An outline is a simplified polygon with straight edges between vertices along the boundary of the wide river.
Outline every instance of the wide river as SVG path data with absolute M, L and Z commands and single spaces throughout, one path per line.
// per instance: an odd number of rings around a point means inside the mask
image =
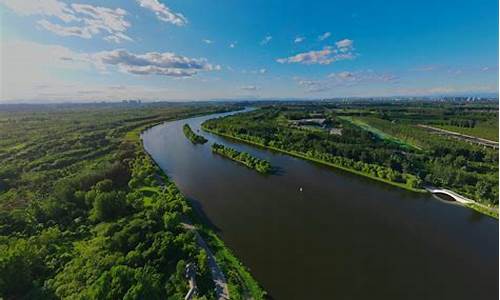
M 214 227 L 225 242 L 251 271 L 273 299 L 498 299 L 499 259 L 498 221 L 455 204 L 445 203 L 428 194 L 413 193 L 365 178 L 281 154 L 247 145 L 202 132 L 199 125 L 207 119 L 227 115 L 227 113 L 193 118 L 165 123 L 150 129 L 143 134 L 144 147 L 172 180 Z M 270 161 L 272 165 L 280 168 L 277 174 L 266 176 L 211 153 L 210 145 L 214 142 L 221 143 Z M 187 123 L 210 141 L 203 145 L 194 145 L 183 136 L 182 125 Z

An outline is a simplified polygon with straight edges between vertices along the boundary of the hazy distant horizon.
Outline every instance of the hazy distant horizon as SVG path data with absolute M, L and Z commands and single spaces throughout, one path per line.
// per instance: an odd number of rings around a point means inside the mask
M 256 102 L 279 101 L 312 101 L 310 102 L 319 101 L 363 100 L 435 100 L 445 98 L 478 98 L 486 100 L 499 100 L 499 93 L 482 93 L 483 94 L 439 95 L 432 95 L 384 96 L 348 97 L 350 96 L 342 97 L 308 98 L 283 97 L 277 98 L 232 98 L 210 99 L 198 99 L 194 100 L 186 99 L 131 99 L 122 99 L 108 100 L 98 99 L 81 101 L 71 100 L 4 100 L 0 100 L 0 105 L 5 104 L 80 104 L 121 103 L 128 101 L 139 101 L 142 103 L 174 103 L 219 102 Z

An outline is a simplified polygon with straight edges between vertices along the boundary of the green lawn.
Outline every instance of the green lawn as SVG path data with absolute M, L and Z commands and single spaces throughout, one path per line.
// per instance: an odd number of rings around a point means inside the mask
M 149 192 L 156 193 L 156 194 L 160 192 L 158 187 L 154 186 L 144 186 L 139 189 L 139 191 L 144 192 Z
M 339 116 L 338 118 L 349 122 L 352 124 L 357 126 L 365 130 L 370 132 L 375 135 L 381 139 L 394 143 L 404 147 L 420 150 L 421 148 L 418 147 L 414 145 L 408 143 L 396 137 L 386 133 L 357 118 L 355 118 L 348 116 Z
M 156 186 L 143 186 L 145 187 L 141 187 L 139 190 L 143 195 L 143 201 L 145 206 L 149 206 L 153 204 L 153 200 L 155 195 L 159 194 L 160 191 L 158 187 Z

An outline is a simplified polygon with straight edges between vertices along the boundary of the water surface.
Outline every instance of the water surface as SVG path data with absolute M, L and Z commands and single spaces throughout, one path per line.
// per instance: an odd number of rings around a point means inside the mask
M 231 248 L 274 299 L 498 299 L 498 221 L 458 205 L 441 201 L 430 195 L 410 192 L 365 178 L 288 156 L 225 139 L 202 131 L 199 126 L 203 121 L 226 113 L 170 122 L 152 128 L 143 134 L 145 148 L 180 189 L 203 213 L 226 243 Z M 268 160 L 280 170 L 276 175 L 264 175 L 211 153 L 210 146 L 214 141 Z M 182 126 L 187 123 L 210 141 L 203 145 L 194 145 L 183 136 Z

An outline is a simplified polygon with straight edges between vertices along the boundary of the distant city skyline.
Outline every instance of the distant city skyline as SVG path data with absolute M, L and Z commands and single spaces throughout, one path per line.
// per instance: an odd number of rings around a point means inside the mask
M 119 101 L 126 99 L 177 101 L 224 99 L 277 99 L 281 98 L 310 99 L 353 97 L 425 96 L 452 95 L 492 95 L 498 93 L 498 1 L 373 1 L 221 1 L 210 3 L 203 1 L 162 0 L 90 1 L 37 0 L 30 1 L 0 0 L 1 32 L 1 69 L 0 102 L 73 102 Z

